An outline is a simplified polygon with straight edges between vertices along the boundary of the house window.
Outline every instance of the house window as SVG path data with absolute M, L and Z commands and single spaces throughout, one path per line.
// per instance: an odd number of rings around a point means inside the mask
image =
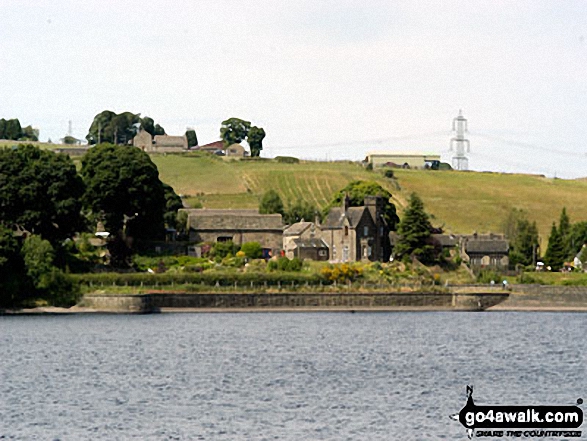
M 332 258 L 335 259 L 336 257 L 337 252 L 336 250 L 336 246 L 333 246 L 332 249 Z
M 345 262 L 347 262 L 349 259 L 349 248 L 348 246 L 344 246 L 343 251 L 342 261 Z
M 327 254 L 326 250 L 319 250 L 318 253 L 319 256 L 326 256 Z
M 230 236 L 220 236 L 218 237 L 217 238 L 217 242 L 226 242 L 231 241 L 234 239 Z
M 345 236 L 348 236 L 349 232 L 349 230 L 348 226 L 345 226 Z
M 366 226 L 364 228 L 364 237 L 367 237 L 369 234 L 369 228 L 370 227 Z

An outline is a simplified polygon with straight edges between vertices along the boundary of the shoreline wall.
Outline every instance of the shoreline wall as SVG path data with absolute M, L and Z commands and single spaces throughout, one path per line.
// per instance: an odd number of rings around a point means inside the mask
M 146 313 L 169 309 L 235 309 L 272 309 L 307 310 L 316 309 L 351 310 L 355 309 L 391 310 L 395 309 L 482 310 L 495 305 L 507 299 L 507 293 L 382 293 L 261 293 L 249 294 L 227 293 L 153 293 L 141 295 L 109 295 L 89 294 L 84 296 L 81 305 L 101 311 Z

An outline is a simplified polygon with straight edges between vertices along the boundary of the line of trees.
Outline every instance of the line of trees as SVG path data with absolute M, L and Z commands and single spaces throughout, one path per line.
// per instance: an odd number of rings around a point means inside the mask
M 73 238 L 79 232 L 90 231 L 100 220 L 110 233 L 108 244 L 112 266 L 124 266 L 135 247 L 132 241 L 162 238 L 165 232 L 165 224 L 173 226 L 177 211 L 182 205 L 181 200 L 170 187 L 160 181 L 157 168 L 148 155 L 138 149 L 108 144 L 101 144 L 91 149 L 84 157 L 79 174 L 69 156 L 38 148 L 32 145 L 22 145 L 15 149 L 0 149 L 0 305 L 4 306 L 21 302 L 32 297 L 42 297 L 59 304 L 75 301 L 67 295 L 70 285 L 64 271 L 71 262 L 71 255 L 75 252 Z
M 19 119 L 7 119 L 2 118 L 0 121 L 0 139 L 11 140 L 38 141 L 39 131 L 38 129 L 34 128 L 30 125 L 25 127 L 22 127 Z
M 546 251 L 544 255 L 544 263 L 549 266 L 554 270 L 561 269 L 566 262 L 572 262 L 575 256 L 582 250 L 583 244 L 587 243 L 587 221 L 571 223 L 565 207 L 563 208 L 559 220 L 558 226 L 553 222 Z M 581 257 L 587 258 L 586 255 Z

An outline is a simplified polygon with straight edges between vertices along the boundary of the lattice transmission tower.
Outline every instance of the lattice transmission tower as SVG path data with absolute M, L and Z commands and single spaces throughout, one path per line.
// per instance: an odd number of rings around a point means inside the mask
M 462 110 L 459 110 L 459 115 L 453 119 L 452 127 L 452 131 L 456 133 L 455 137 L 450 140 L 450 151 L 453 151 L 453 146 L 454 148 L 455 154 L 452 159 L 452 167 L 456 170 L 468 170 L 468 159 L 465 155 L 465 148 L 468 154 L 470 151 L 470 145 L 469 140 L 465 138 L 465 133 L 468 133 L 467 121 L 462 114 Z

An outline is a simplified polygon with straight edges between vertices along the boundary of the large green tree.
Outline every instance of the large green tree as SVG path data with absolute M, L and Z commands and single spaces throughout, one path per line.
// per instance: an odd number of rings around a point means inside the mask
M 5 226 L 0 223 L 0 307 L 4 307 L 11 306 L 17 302 L 24 291 L 23 280 L 24 282 L 24 265 L 20 253 L 19 245 L 12 229 Z
M 81 174 L 86 185 L 84 204 L 91 212 L 94 218 L 102 220 L 107 230 L 113 235 L 122 234 L 140 239 L 159 238 L 164 232 L 164 216 L 166 209 L 165 186 L 160 180 L 157 168 L 148 155 L 139 149 L 109 144 L 101 144 L 89 150 L 82 160 Z
M 284 206 L 282 201 L 278 193 L 275 190 L 271 189 L 264 193 L 261 199 L 259 207 L 259 214 L 271 214 L 276 213 L 284 215 Z
M 317 208 L 313 205 L 304 200 L 298 199 L 295 203 L 289 206 L 288 207 L 284 214 L 284 222 L 289 225 L 293 224 L 302 220 L 313 222 L 317 212 L 318 212 Z
M 260 156 L 260 153 L 263 148 L 262 146 L 262 142 L 266 135 L 264 129 L 254 126 L 249 129 L 247 138 L 247 142 L 249 145 L 252 157 L 256 157 Z
M 510 265 L 514 267 L 519 264 L 527 266 L 535 263 L 535 259 L 539 243 L 538 231 L 536 222 L 530 222 L 524 210 L 514 209 L 510 214 L 511 221 L 506 229 L 510 247 L 509 254 Z
M 66 154 L 57 154 L 49 150 L 42 150 L 32 145 L 22 145 L 14 149 L 0 149 L 0 220 L 11 229 L 25 231 L 39 235 L 57 247 L 64 239 L 71 237 L 83 228 L 83 220 L 81 214 L 81 198 L 84 192 L 84 185 L 71 159 Z
M 425 211 L 423 202 L 414 192 L 410 198 L 408 206 L 398 226 L 398 231 L 399 238 L 394 251 L 395 255 L 399 257 L 415 257 L 424 263 L 431 263 L 436 259 L 435 252 L 435 248 L 432 243 L 431 236 L 432 226 L 429 220 L 429 217 Z
M 251 122 L 247 121 L 237 118 L 231 118 L 222 122 L 220 130 L 220 136 L 224 143 L 224 146 L 227 147 L 235 143 L 239 143 L 246 138 L 248 134 L 251 127 Z
M 365 197 L 368 196 L 379 196 L 384 199 L 383 216 L 390 231 L 394 231 L 399 220 L 396 211 L 396 207 L 391 201 L 392 194 L 386 190 L 377 183 L 373 181 L 365 181 L 357 180 L 350 183 L 334 195 L 332 200 L 322 213 L 325 217 L 332 207 L 340 206 L 347 195 L 350 201 L 350 206 L 363 206 Z
M 165 134 L 165 130 L 159 124 L 155 124 L 153 119 L 147 116 L 141 118 L 141 114 L 135 114 L 131 112 L 124 112 L 117 114 L 108 110 L 104 110 L 95 116 L 86 138 L 90 144 L 104 143 L 121 144 L 128 144 L 137 133 L 139 127 L 151 134 L 152 136 Z

